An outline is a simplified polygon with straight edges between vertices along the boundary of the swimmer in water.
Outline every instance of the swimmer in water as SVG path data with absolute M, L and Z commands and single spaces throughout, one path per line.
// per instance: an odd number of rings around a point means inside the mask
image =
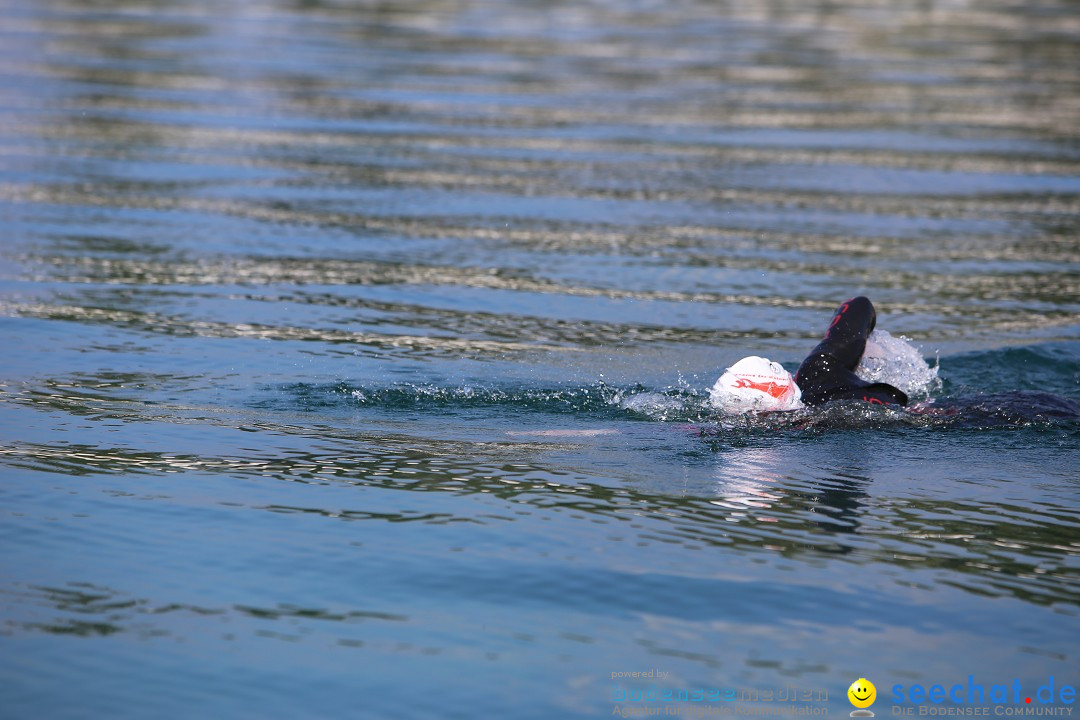
M 716 407 L 728 413 L 765 412 L 790 410 L 819 405 L 836 400 L 852 400 L 881 405 L 904 406 L 908 403 L 907 394 L 887 383 L 871 383 L 861 379 L 854 373 L 864 352 L 867 340 L 876 323 L 876 313 L 869 299 L 860 296 L 847 301 L 840 306 L 822 340 L 803 361 L 794 377 L 779 364 L 757 356 L 744 358 L 726 370 L 710 391 L 711 402 Z

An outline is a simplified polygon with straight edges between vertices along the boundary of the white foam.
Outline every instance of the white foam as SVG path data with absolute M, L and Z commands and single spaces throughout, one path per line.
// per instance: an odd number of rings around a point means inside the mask
M 918 348 L 911 343 L 909 339 L 899 336 L 894 337 L 885 330 L 875 329 L 869 336 L 863 356 L 855 371 L 858 377 L 869 382 L 882 382 L 890 384 L 906 393 L 912 399 L 927 396 L 941 385 L 937 366 L 932 367 L 926 362 Z
M 685 402 L 677 398 L 656 392 L 643 392 L 625 396 L 616 396 L 616 402 L 624 409 L 645 415 L 653 419 L 666 420 L 670 418 L 679 416 L 685 409 Z
M 507 431 L 506 435 L 515 436 L 567 437 L 594 437 L 608 435 L 618 434 L 618 430 L 606 428 L 597 428 L 593 429 L 556 429 L 524 431 Z

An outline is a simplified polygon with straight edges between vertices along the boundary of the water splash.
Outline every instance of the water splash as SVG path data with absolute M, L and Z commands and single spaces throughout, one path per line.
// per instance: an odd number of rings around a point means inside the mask
M 934 391 L 940 389 L 941 381 L 938 376 L 938 365 L 931 367 L 922 356 L 918 348 L 902 336 L 893 336 L 885 330 L 876 329 L 869 336 L 863 356 L 855 371 L 858 377 L 869 382 L 885 382 L 905 392 L 913 400 L 926 398 Z
M 654 421 L 697 424 L 703 436 L 739 441 L 780 432 L 904 427 L 917 428 L 1059 427 L 1074 432 L 1080 419 L 1080 402 L 1066 395 L 1014 388 L 987 393 L 965 386 L 957 396 L 955 384 L 943 393 L 937 362 L 932 368 L 909 340 L 879 330 L 871 334 L 864 359 L 855 372 L 866 381 L 892 383 L 910 395 L 913 402 L 906 408 L 887 408 L 854 401 L 788 412 L 724 415 L 711 406 L 706 390 L 681 377 L 676 384 L 655 388 L 640 384 L 619 387 L 602 382 L 545 386 L 510 384 L 480 384 L 442 385 L 427 383 L 396 383 L 389 385 L 357 385 L 347 382 L 324 384 L 299 383 L 276 388 L 271 394 L 253 403 L 256 407 L 315 410 L 339 407 L 386 412 L 406 410 L 465 416 L 478 409 L 506 412 L 506 417 L 520 417 L 521 413 L 569 417 L 582 422 Z M 528 434 L 587 437 L 593 430 L 576 426 L 570 430 L 559 427 L 528 428 Z M 993 364 L 998 352 L 977 357 L 980 369 Z M 1062 379 L 1040 379 L 1043 384 L 1062 386 Z M 1072 372 L 1073 365 L 1063 364 L 1061 372 Z M 1047 354 L 1031 351 L 1035 357 L 1045 358 Z M 950 374 L 956 374 L 953 362 L 949 363 Z
M 620 394 L 614 399 L 619 407 L 632 413 L 645 416 L 650 419 L 662 421 L 680 419 L 688 419 L 689 399 L 684 397 L 677 397 L 660 392 L 638 392 L 634 393 Z

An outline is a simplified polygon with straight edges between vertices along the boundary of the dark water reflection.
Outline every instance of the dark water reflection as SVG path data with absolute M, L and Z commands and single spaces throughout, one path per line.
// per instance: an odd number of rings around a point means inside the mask
M 15 716 L 312 717 L 581 717 L 612 713 L 612 671 L 664 670 L 671 686 L 827 689 L 831 712 L 849 712 L 843 692 L 859 676 L 877 682 L 881 714 L 893 683 L 1074 682 L 1079 595 L 1076 467 L 1080 466 L 1080 14 L 1073 2 L 484 2 L 199 2 L 14 0 L 0 6 L 0 317 L 5 356 L 0 382 L 0 634 L 6 713 Z M 722 367 L 752 352 L 795 366 L 816 340 L 836 303 L 856 292 L 874 298 L 883 329 L 910 337 L 941 364 L 935 415 L 835 410 L 812 416 L 735 423 L 712 415 L 705 392 Z

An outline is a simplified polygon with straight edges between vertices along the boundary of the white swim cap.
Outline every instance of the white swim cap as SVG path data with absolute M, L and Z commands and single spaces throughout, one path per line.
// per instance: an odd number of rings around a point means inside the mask
M 801 392 L 791 375 L 778 363 L 756 356 L 751 356 L 742 359 L 730 367 L 717 381 L 710 391 L 710 399 L 713 406 L 727 413 L 738 414 L 750 412 L 763 412 L 793 410 L 803 407 Z

